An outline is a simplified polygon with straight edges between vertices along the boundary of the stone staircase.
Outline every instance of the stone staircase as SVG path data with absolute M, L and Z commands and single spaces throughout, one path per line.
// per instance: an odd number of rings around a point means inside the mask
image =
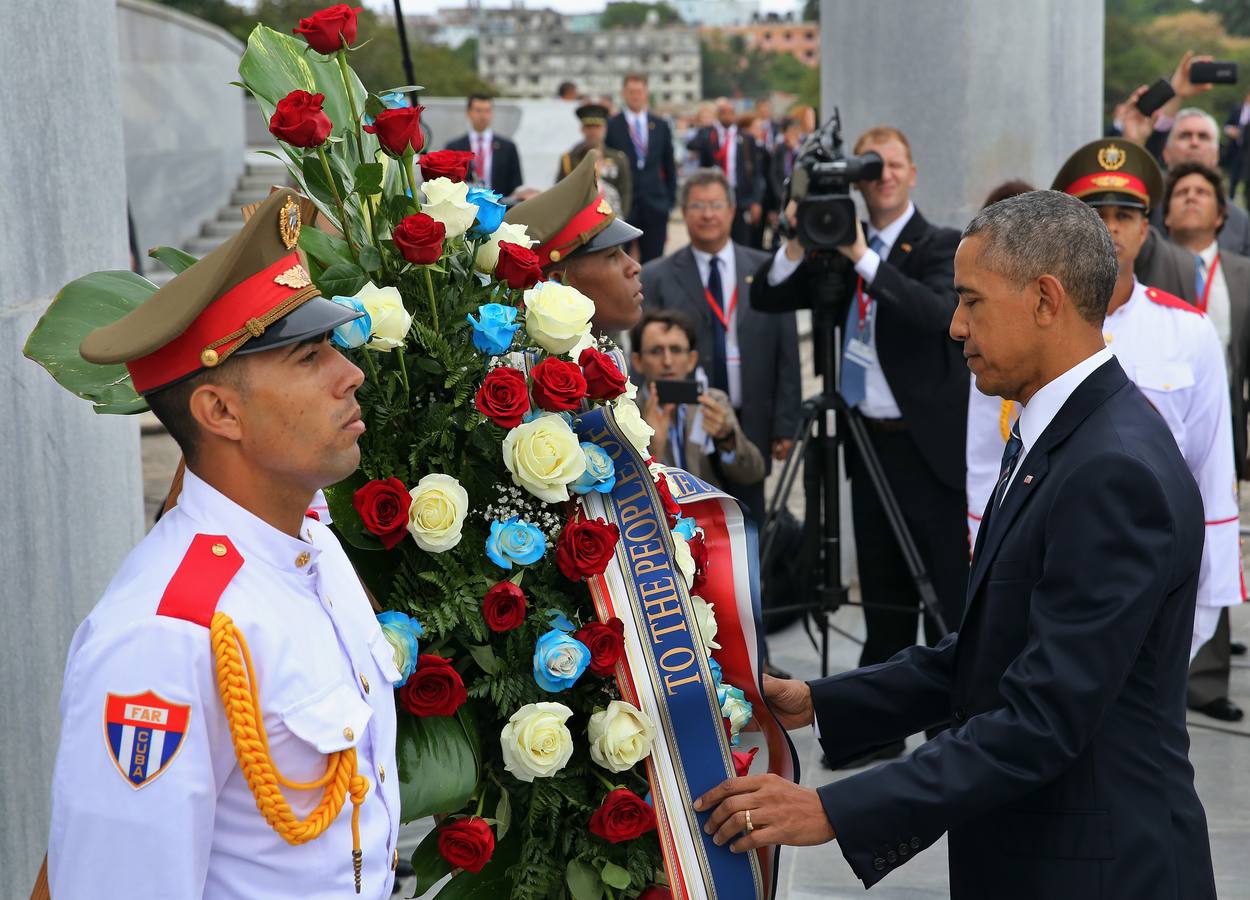
M 215 217 L 204 222 L 198 235 L 185 242 L 180 249 L 200 259 L 242 228 L 243 222 L 240 210 L 244 206 L 266 199 L 273 185 L 286 185 L 289 181 L 289 174 L 281 164 L 270 158 L 251 151 L 244 170 L 226 204 L 218 210 Z M 149 258 L 144 260 L 145 276 L 159 287 L 171 279 L 174 274 L 158 261 Z

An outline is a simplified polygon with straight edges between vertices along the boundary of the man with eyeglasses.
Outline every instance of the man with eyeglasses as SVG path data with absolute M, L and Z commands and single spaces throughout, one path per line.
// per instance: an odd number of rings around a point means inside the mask
M 709 483 L 735 494 L 739 488 L 762 482 L 765 471 L 764 458 L 760 451 L 744 434 L 725 392 L 708 386 L 706 376 L 699 366 L 696 332 L 691 320 L 680 312 L 669 310 L 652 310 L 645 313 L 630 335 L 632 365 L 645 384 L 638 398 L 645 420 L 655 429 L 648 449 L 660 463 L 682 468 Z M 696 380 L 702 389 L 697 403 L 663 403 L 654 385 L 658 380 Z
M 736 207 L 734 193 L 721 169 L 707 168 L 691 173 L 681 191 L 681 208 L 691 244 L 663 258 L 645 264 L 642 273 L 644 308 L 680 311 L 691 320 L 708 385 L 725 393 L 746 437 L 760 450 L 778 460 L 787 456 L 800 413 L 800 380 L 797 331 L 794 314 L 772 315 L 753 310 L 749 297 L 754 274 L 769 256 L 730 240 Z M 762 481 L 733 491 L 759 523 L 763 524 L 764 492 Z

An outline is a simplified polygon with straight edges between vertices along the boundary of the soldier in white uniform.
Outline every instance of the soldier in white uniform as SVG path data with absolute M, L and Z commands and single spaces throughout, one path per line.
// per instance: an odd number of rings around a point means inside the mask
M 357 314 L 322 297 L 311 285 L 296 248 L 299 224 L 298 196 L 281 190 L 262 204 L 238 235 L 178 276 L 123 319 L 88 336 L 79 352 L 92 363 L 126 363 L 134 383 L 180 444 L 189 464 L 178 504 L 131 553 L 70 645 L 61 703 L 62 733 L 54 769 L 48 871 L 51 895 L 59 900 L 82 898 L 390 897 L 400 811 L 395 763 L 396 718 L 391 684 L 400 675 L 358 579 L 332 532 L 306 513 L 316 490 L 349 475 L 360 461 L 357 440 L 364 429 L 354 395 L 362 374 L 327 342 L 328 332 Z
M 1063 166 L 1052 187 L 1080 197 L 1098 210 L 1110 231 L 1117 250 L 1120 273 L 1104 325 L 1104 339 L 1128 375 L 1166 421 L 1201 491 L 1206 517 L 1206 539 L 1200 574 L 1191 656 L 1213 633 L 1221 608 L 1241 602 L 1244 596 L 1240 559 L 1238 507 L 1227 377 L 1221 343 L 1209 318 L 1183 300 L 1138 282 L 1133 274 L 1134 261 L 1146 235 L 1148 209 L 1162 197 L 1162 180 L 1157 165 L 1144 149 L 1129 142 L 1105 138 L 1082 147 Z M 996 480 L 1006 436 L 1019 413 L 1019 406 L 980 394 L 973 385 L 970 391 L 967 451 L 969 523 L 973 541 Z

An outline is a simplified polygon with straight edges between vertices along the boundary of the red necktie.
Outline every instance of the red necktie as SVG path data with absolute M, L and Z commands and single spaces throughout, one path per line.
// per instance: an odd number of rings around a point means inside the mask
M 475 140 L 477 145 L 476 149 L 475 166 L 478 180 L 484 183 L 486 180 L 486 143 L 484 135 L 476 135 Z
M 717 139 L 718 146 L 713 155 L 714 160 L 718 166 L 722 169 L 727 179 L 731 177 L 729 169 L 729 136 L 728 129 L 725 129 L 723 138 L 718 132 L 714 132 Z

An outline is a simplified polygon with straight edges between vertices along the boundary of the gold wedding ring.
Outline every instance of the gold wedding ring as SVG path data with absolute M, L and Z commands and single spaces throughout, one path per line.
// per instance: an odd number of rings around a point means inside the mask
M 754 828 L 752 821 L 751 812 L 750 810 L 745 810 L 745 833 L 749 835 L 753 832 Z

